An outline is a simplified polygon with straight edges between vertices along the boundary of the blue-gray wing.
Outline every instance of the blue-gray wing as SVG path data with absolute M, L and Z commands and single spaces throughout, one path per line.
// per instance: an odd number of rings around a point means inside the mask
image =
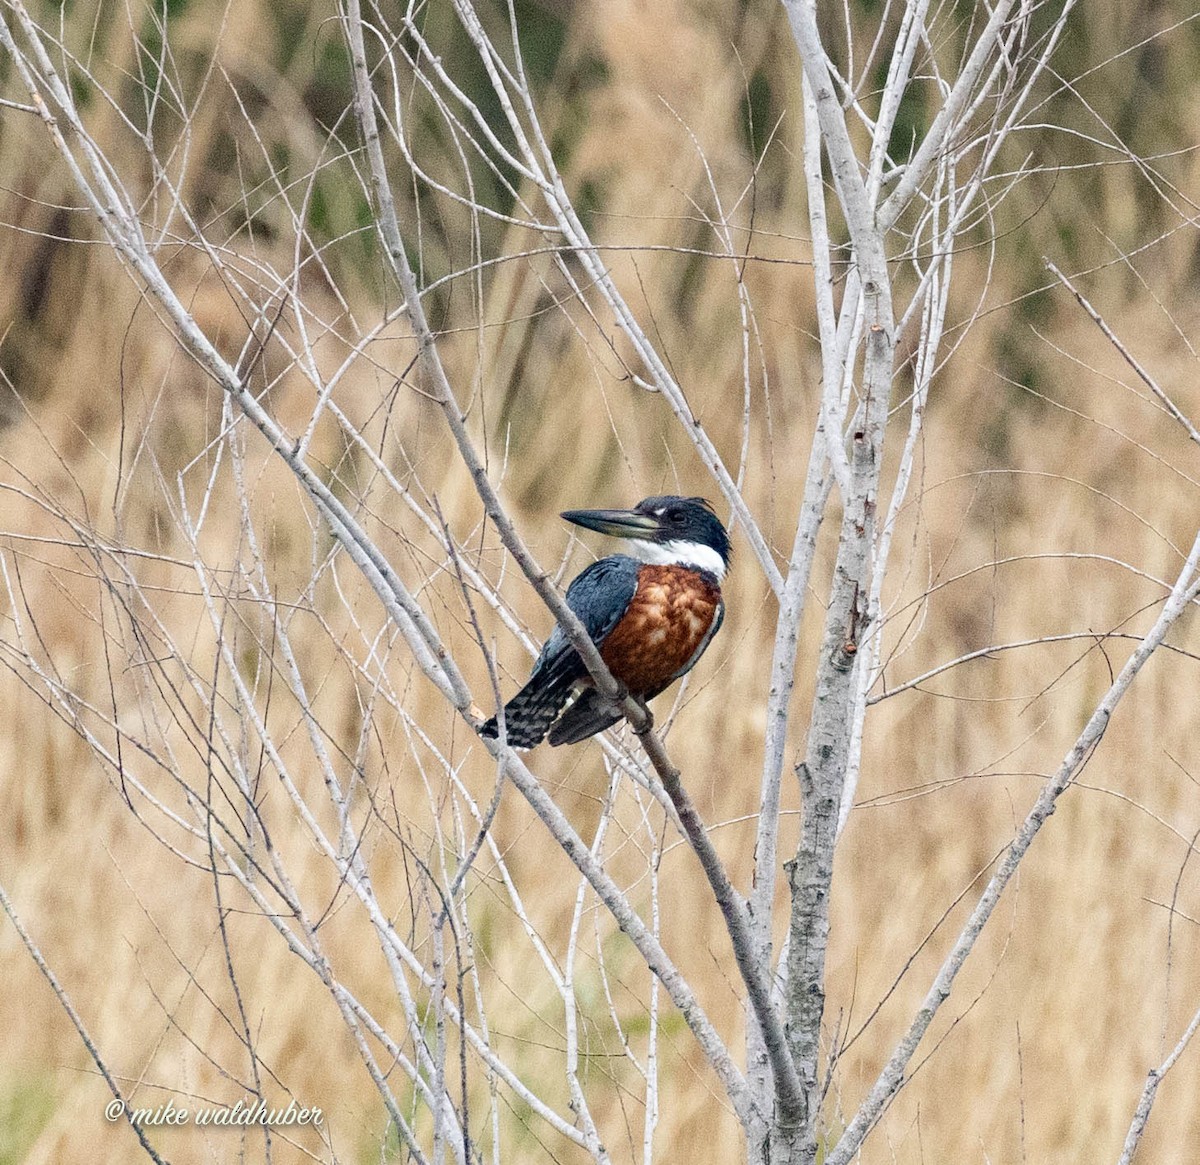
M 533 748 L 541 741 L 587 673 L 582 661 L 560 628 L 556 626 L 543 647 L 527 683 L 505 706 L 505 719 L 509 745 L 520 748 Z M 567 589 L 566 601 L 595 642 L 602 643 L 626 611 L 636 590 L 639 562 L 627 556 L 617 555 L 600 560 L 584 570 Z M 480 727 L 481 736 L 496 738 L 499 731 L 497 718 L 493 717 Z M 619 712 L 607 723 L 615 722 Z
M 613 555 L 601 559 L 585 568 L 571 583 L 566 594 L 567 605 L 581 621 L 593 641 L 599 644 L 614 628 L 626 611 L 636 591 L 640 561 L 625 555 Z M 534 676 L 546 670 L 560 676 L 570 673 L 574 678 L 582 678 L 586 673 L 583 663 L 560 627 L 556 625 L 543 647 L 534 668 Z

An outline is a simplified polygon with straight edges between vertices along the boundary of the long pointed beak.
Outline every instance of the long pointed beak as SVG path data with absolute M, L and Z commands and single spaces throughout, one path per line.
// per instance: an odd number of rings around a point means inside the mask
M 659 522 L 651 516 L 628 510 L 577 510 L 562 512 L 561 517 L 574 524 L 611 536 L 625 538 L 643 538 L 659 529 Z

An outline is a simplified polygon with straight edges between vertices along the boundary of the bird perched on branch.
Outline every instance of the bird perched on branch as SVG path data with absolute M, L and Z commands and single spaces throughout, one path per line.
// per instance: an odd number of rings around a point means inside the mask
M 588 566 L 570 583 L 565 600 L 586 629 L 615 679 L 631 694 L 645 700 L 654 697 L 694 666 L 721 625 L 724 609 L 720 586 L 729 565 L 731 549 L 728 534 L 706 499 L 672 496 L 648 497 L 631 510 L 582 510 L 565 512 L 560 516 L 577 525 L 628 541 L 630 553 L 607 556 Z M 554 629 L 539 654 L 528 682 L 504 707 L 508 744 L 531 749 L 548 735 L 551 745 L 574 744 L 618 722 L 623 711 L 596 690 L 588 671 L 560 626 Z M 498 718 L 492 717 L 479 730 L 484 737 L 499 737 Z

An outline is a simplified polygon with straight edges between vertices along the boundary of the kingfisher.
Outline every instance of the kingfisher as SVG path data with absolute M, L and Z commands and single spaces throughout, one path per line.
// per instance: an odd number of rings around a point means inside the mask
M 615 679 L 632 695 L 648 701 L 693 668 L 720 627 L 725 613 L 720 587 L 730 562 L 731 546 L 727 532 L 705 498 L 668 495 L 648 497 L 630 510 L 572 510 L 560 516 L 576 525 L 627 541 L 630 553 L 606 556 L 586 567 L 569 585 L 565 601 L 582 623 Z M 557 625 L 541 649 L 527 684 L 504 706 L 507 740 L 515 748 L 533 748 L 548 735 L 551 746 L 577 743 L 619 722 L 623 712 L 596 689 L 583 661 Z M 481 727 L 481 735 L 495 739 L 499 733 L 496 716 Z

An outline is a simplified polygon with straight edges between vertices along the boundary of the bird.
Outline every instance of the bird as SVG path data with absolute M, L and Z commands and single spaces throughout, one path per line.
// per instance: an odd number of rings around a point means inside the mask
M 726 612 L 720 588 L 731 560 L 731 543 L 725 528 L 705 498 L 669 495 L 647 497 L 631 509 L 566 510 L 560 517 L 578 526 L 625 540 L 630 551 L 604 557 L 585 568 L 569 585 L 565 601 L 587 631 L 613 676 L 632 695 L 648 701 L 692 669 L 719 630 Z M 509 746 L 532 749 L 548 736 L 551 746 L 576 744 L 620 721 L 621 707 L 598 692 L 583 662 L 561 627 L 556 626 L 543 646 L 525 686 L 504 706 L 504 720 Z M 495 739 L 500 735 L 497 716 L 481 725 L 480 735 Z

